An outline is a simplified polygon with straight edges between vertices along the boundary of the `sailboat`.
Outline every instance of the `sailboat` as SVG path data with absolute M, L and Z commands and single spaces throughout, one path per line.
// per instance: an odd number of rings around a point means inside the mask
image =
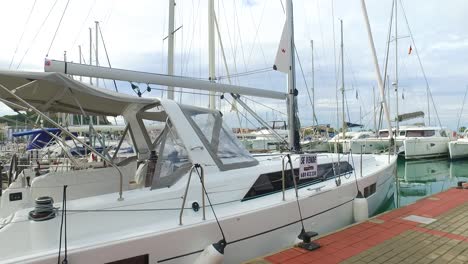
M 88 114 L 112 116 L 122 115 L 128 125 L 137 154 L 139 166 L 134 175 L 139 188 L 122 191 L 122 175 L 114 193 L 67 201 L 67 184 L 63 183 L 61 203 L 47 198 L 37 199 L 35 208 L 26 208 L 0 219 L 0 261 L 4 263 L 47 263 L 65 260 L 78 263 L 222 263 L 236 263 L 291 245 L 299 235 L 311 230 L 321 234 L 353 222 L 353 206 L 355 199 L 364 199 L 368 205 L 366 213 L 371 215 L 388 196 L 396 168 L 396 156 L 317 154 L 317 177 L 300 179 L 296 172 L 302 157 L 294 153 L 295 147 L 294 115 L 295 111 L 294 85 L 288 86 L 288 94 L 169 76 L 53 61 L 48 61 L 46 69 L 55 71 L 44 73 L 14 72 L 0 72 L 0 97 L 25 106 L 46 118 L 40 110 L 78 114 L 82 108 Z M 269 155 L 253 158 L 224 123 L 222 114 L 215 110 L 179 104 L 171 99 L 138 98 L 96 88 L 72 79 L 66 73 L 91 77 L 118 79 L 139 79 L 143 82 L 199 89 L 216 89 L 235 94 L 243 92 L 268 98 L 289 98 L 289 142 L 293 152 L 280 155 Z M 293 41 L 292 4 L 289 0 L 287 6 L 286 38 L 290 64 L 294 60 L 292 53 Z M 155 141 L 149 140 L 147 126 L 149 121 L 164 125 L 163 131 Z M 29 88 L 11 91 L 20 86 Z M 294 74 L 288 74 L 293 84 Z

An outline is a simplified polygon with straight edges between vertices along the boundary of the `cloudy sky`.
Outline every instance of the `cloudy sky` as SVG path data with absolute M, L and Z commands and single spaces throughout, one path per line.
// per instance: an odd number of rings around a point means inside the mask
M 78 46 L 82 46 L 83 58 L 89 64 L 89 27 L 95 37 L 95 21 L 99 21 L 111 64 L 115 68 L 161 73 L 166 73 L 167 43 L 164 39 L 167 34 L 168 0 L 23 0 L 19 1 L 0 1 L 2 48 L 0 52 L 0 70 L 42 71 L 44 58 L 62 59 L 65 50 L 69 61 L 79 62 Z M 341 86 L 339 69 L 340 19 L 344 22 L 344 73 L 348 120 L 352 122 L 361 122 L 369 128 L 373 128 L 373 105 L 372 90 L 376 83 L 370 50 L 359 0 L 294 0 L 295 39 L 301 67 L 297 61 L 297 88 L 299 92 L 299 109 L 302 125 L 309 125 L 312 121 L 312 112 L 306 87 L 311 88 L 312 78 L 310 41 L 314 40 L 315 86 L 316 113 L 319 123 L 337 124 L 337 110 L 336 89 Z M 465 18 L 468 2 L 464 0 L 400 0 L 398 9 L 399 112 L 427 111 L 426 83 L 415 51 L 418 50 L 435 105 L 430 104 L 431 124 L 437 125 L 436 110 L 443 126 L 456 128 L 466 86 L 466 63 L 468 56 L 468 32 L 465 25 Z M 234 83 L 257 88 L 286 92 L 286 75 L 271 70 L 285 17 L 280 0 L 215 0 L 215 9 L 228 66 Z M 208 59 L 207 52 L 207 0 L 180 0 L 176 2 L 175 28 L 182 27 L 175 34 L 175 74 L 207 80 Z M 367 6 L 380 64 L 384 63 L 392 0 L 367 0 Z M 250 98 L 248 104 L 269 121 L 285 119 L 285 103 L 280 101 Z M 196 91 L 183 90 L 190 93 L 177 93 L 175 97 L 183 103 L 207 106 L 207 96 Z M 216 71 L 221 82 L 228 82 L 218 38 L 216 52 Z M 233 127 L 240 125 L 227 100 L 218 100 L 219 106 L 230 120 Z M 395 48 L 393 40 L 390 45 L 390 53 L 388 74 L 392 83 L 395 77 Z M 164 87 L 153 85 L 155 89 L 143 96 L 165 97 Z M 101 39 L 99 39 L 99 64 L 108 66 Z M 119 83 L 119 91 L 133 94 L 128 83 Z M 468 125 L 468 105 L 462 114 L 461 125 Z M 257 125 L 251 117 L 241 118 L 242 125 Z M 395 93 L 391 91 L 391 112 L 395 115 Z M 0 114 L 11 113 L 6 106 L 1 106 Z M 102 89 L 113 89 L 110 82 L 104 82 Z M 410 122 L 429 122 L 426 114 L 426 120 L 417 119 Z M 407 54 L 411 45 L 413 54 Z M 142 91 L 147 84 L 141 84 Z

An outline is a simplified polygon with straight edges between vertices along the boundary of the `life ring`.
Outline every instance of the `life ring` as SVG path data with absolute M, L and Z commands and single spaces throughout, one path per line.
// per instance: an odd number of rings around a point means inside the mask
M 11 158 L 9 170 L 8 177 L 8 184 L 9 186 L 12 182 L 12 181 L 17 179 L 18 163 L 18 159 L 16 154 L 13 154 L 12 158 Z M 14 180 L 13 178 L 14 176 Z

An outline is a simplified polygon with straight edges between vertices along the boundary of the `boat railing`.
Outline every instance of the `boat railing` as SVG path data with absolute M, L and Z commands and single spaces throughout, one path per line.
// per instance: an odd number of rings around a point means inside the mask
M 293 178 L 295 184 L 294 170 L 291 159 L 291 156 L 288 154 L 284 156 L 282 156 L 282 200 L 285 201 L 285 172 L 287 169 L 288 165 L 288 163 L 290 168 L 292 177 L 294 177 Z M 285 164 L 285 159 L 287 159 L 286 163 Z M 296 184 L 295 185 L 296 187 Z
M 19 96 L 14 92 L 17 88 L 15 90 L 11 91 L 6 87 L 0 83 L 0 88 L 5 92 L 10 95 L 24 105 L 31 111 L 35 112 L 39 116 L 45 121 L 60 129 L 64 135 L 68 136 L 73 140 L 79 143 L 84 147 L 88 149 L 103 160 L 104 160 L 119 173 L 119 194 L 118 201 L 124 201 L 123 194 L 123 175 L 119 167 L 115 164 L 107 157 L 99 152 L 94 147 L 90 146 L 62 126 L 52 119 L 47 115 L 36 108 Z M 84 116 L 87 116 L 83 109 L 76 98 L 74 98 L 76 103 L 80 108 Z M 35 80 L 27 84 L 33 84 L 38 80 Z
M 189 188 L 193 171 L 196 171 L 200 179 L 201 184 L 202 198 L 202 211 L 203 215 L 201 219 L 206 220 L 205 204 L 205 191 L 206 193 L 204 182 L 204 171 L 203 167 L 199 164 L 193 164 L 189 172 L 189 175 L 184 194 L 179 217 L 179 225 L 181 225 L 184 223 L 182 222 L 183 214 L 184 210 Z M 200 172 L 197 170 L 200 169 Z

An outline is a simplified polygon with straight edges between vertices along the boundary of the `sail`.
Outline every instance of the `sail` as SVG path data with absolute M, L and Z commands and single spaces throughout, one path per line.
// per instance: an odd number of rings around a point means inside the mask
M 289 31 L 287 23 L 287 21 L 284 25 L 281 38 L 277 52 L 273 68 L 275 70 L 280 71 L 284 73 L 289 73 L 290 66 L 289 63 L 290 53 L 292 49 L 291 48 L 291 44 L 289 40 Z

